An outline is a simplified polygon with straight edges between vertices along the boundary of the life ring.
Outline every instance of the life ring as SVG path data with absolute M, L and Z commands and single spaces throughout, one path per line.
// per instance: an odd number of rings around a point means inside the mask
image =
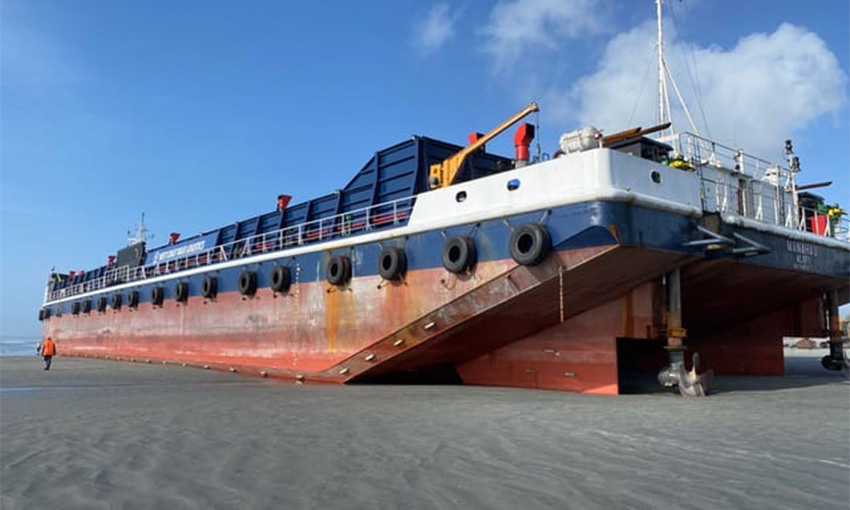
M 82 311 L 84 314 L 88 314 L 91 312 L 92 304 L 91 300 L 84 300 L 82 304 Z
M 238 290 L 242 295 L 251 296 L 255 294 L 257 287 L 257 279 L 255 271 L 245 270 L 240 275 L 238 281 Z
M 72 303 L 71 309 L 72 315 L 77 315 L 79 314 L 81 309 L 81 305 L 79 301 L 77 302 Z
M 151 301 L 154 306 L 162 306 L 164 299 L 164 288 L 160 286 L 156 286 L 151 291 Z
M 346 284 L 351 277 L 351 263 L 349 257 L 342 255 L 335 255 L 330 258 L 326 267 L 326 277 L 329 284 L 337 286 L 342 286 Z
M 175 285 L 175 298 L 177 302 L 181 302 L 185 303 L 188 300 L 189 294 L 188 282 L 180 282 Z
M 287 292 L 291 285 L 291 272 L 289 267 L 283 266 L 274 266 L 270 275 L 270 288 L 275 292 Z
M 111 308 L 114 310 L 118 310 L 121 308 L 122 302 L 122 294 L 118 293 L 112 295 L 111 300 Z
M 407 268 L 406 254 L 401 247 L 386 247 L 381 253 L 379 259 L 379 273 L 382 278 L 393 281 L 398 280 L 403 276 Z
M 214 276 L 208 276 L 204 278 L 202 285 L 202 296 L 207 299 L 214 299 L 217 295 L 217 278 Z
M 130 308 L 137 308 L 139 303 L 139 292 L 135 290 L 128 292 L 127 297 L 127 303 Z
M 105 311 L 107 304 L 107 300 L 105 296 L 102 296 L 98 298 L 97 303 L 97 311 L 100 312 L 105 312 Z
M 518 263 L 525 266 L 533 266 L 538 264 L 546 258 L 551 250 L 551 237 L 546 227 L 536 223 L 527 223 L 517 228 L 512 232 L 510 240 L 510 253 L 513 259 Z
M 468 236 L 455 236 L 447 240 L 443 250 L 442 261 L 443 265 L 450 273 L 459 274 L 465 272 L 470 269 L 475 265 L 477 258 L 476 248 L 474 243 Z

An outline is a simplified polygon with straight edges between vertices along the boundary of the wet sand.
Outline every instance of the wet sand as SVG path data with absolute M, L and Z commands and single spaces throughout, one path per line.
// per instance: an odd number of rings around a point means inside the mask
M 0 358 L 0 505 L 3 509 L 190 508 L 449 508 L 704 509 L 709 508 L 848 509 L 850 497 L 850 384 L 838 374 L 820 370 L 817 354 L 792 353 L 786 378 L 718 377 L 710 399 L 685 399 L 667 393 L 598 397 L 543 391 L 455 386 L 304 386 L 181 367 L 60 358 L 44 373 L 36 358 Z

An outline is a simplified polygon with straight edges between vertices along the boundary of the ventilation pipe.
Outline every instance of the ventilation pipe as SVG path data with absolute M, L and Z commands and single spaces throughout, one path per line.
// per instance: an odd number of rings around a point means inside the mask
M 473 132 L 468 135 L 469 146 L 470 145 L 474 145 L 477 141 L 485 136 L 485 134 L 478 132 Z M 485 150 L 485 146 L 483 145 L 478 149 L 482 152 L 486 151 Z
M 529 161 L 529 147 L 535 135 L 535 128 L 532 124 L 526 123 L 522 123 L 516 131 L 514 136 L 515 152 L 515 167 L 520 168 L 526 166 Z
M 170 236 L 169 244 L 173 245 L 177 243 L 179 239 L 181 234 L 176 232 L 171 232 L 169 238 Z
M 292 197 L 289 195 L 282 194 L 277 196 L 277 211 L 281 211 L 285 210 L 290 202 Z

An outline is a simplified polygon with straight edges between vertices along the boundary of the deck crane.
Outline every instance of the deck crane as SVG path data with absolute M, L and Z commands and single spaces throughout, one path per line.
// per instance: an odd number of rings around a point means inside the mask
M 451 185 L 465 162 L 467 156 L 481 147 L 489 141 L 520 120 L 531 113 L 539 111 L 539 108 L 536 102 L 531 102 L 528 106 L 474 142 L 443 161 L 430 166 L 429 184 L 431 189 L 436 189 L 445 187 Z

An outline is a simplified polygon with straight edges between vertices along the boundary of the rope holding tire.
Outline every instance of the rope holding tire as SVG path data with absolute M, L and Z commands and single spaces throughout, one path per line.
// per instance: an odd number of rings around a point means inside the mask
M 245 296 L 252 296 L 256 293 L 257 287 L 257 279 L 256 272 L 248 270 L 244 270 L 240 275 L 238 281 L 238 289 L 241 294 Z
M 513 259 L 521 265 L 528 266 L 535 266 L 542 262 L 549 254 L 551 250 L 551 236 L 545 226 L 535 223 L 526 223 L 517 228 L 512 232 L 510 240 L 510 253 Z
M 348 256 L 342 255 L 334 255 L 329 260 L 326 267 L 326 277 L 329 284 L 337 286 L 343 286 L 351 279 L 351 262 Z
M 454 274 L 460 274 L 466 272 L 474 266 L 477 260 L 477 254 L 475 245 L 471 238 L 464 236 L 455 236 L 448 239 L 445 243 L 442 258 L 442 262 L 445 269 Z
M 214 299 L 217 295 L 217 278 L 211 275 L 204 278 L 202 285 L 202 296 L 207 299 Z
M 274 266 L 270 275 L 270 288 L 275 292 L 287 292 L 291 285 L 291 272 L 289 267 L 283 266 Z
M 401 280 L 407 269 L 407 261 L 405 251 L 399 247 L 388 247 L 382 250 L 379 259 L 379 274 L 383 279 L 392 281 Z

